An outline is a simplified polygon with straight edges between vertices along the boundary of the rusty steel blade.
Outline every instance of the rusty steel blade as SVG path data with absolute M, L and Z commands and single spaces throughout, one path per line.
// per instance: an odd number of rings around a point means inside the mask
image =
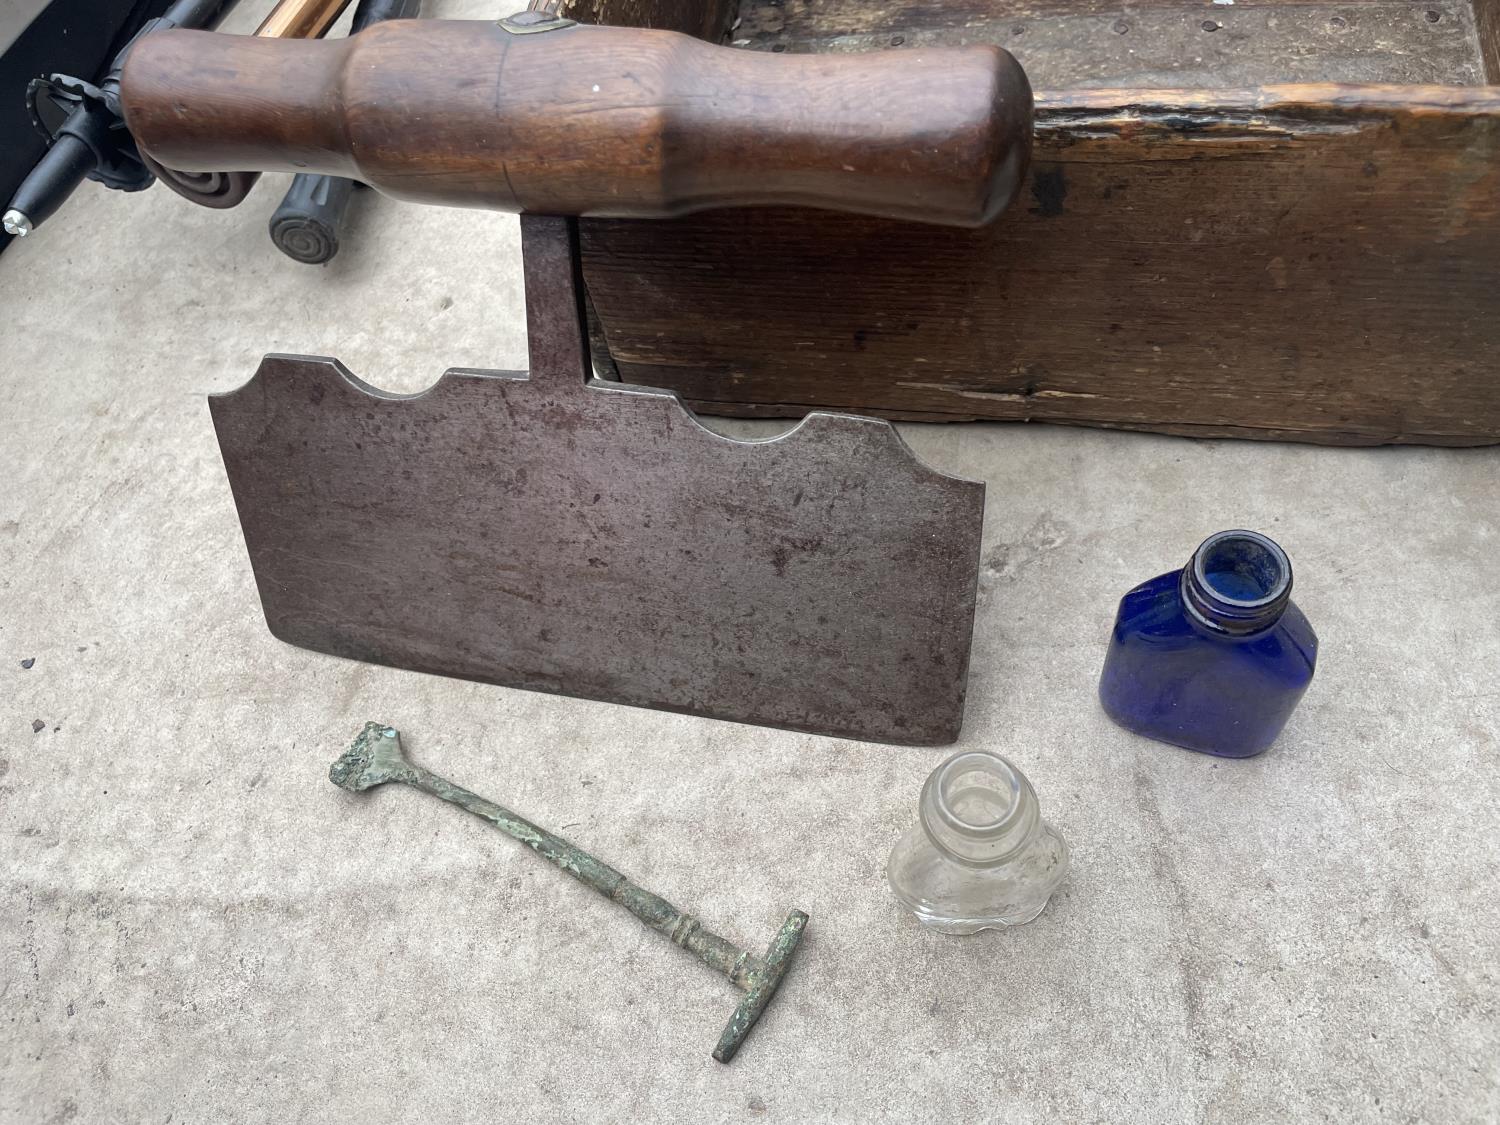
M 430 390 L 410 396 L 380 392 L 328 358 L 267 355 L 249 384 L 211 399 L 212 413 L 269 628 L 288 643 L 352 659 L 524 688 L 865 740 L 930 745 L 952 742 L 960 730 L 975 602 L 984 486 L 939 474 L 920 463 L 888 422 L 817 412 L 785 436 L 741 442 L 705 430 L 670 392 L 588 379 L 573 227 L 568 220 L 528 217 L 523 219 L 531 373 L 449 370 Z

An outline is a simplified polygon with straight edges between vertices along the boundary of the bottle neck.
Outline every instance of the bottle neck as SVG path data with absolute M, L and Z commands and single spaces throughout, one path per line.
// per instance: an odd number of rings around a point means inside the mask
M 1292 583 L 1292 568 L 1286 553 L 1270 538 L 1251 531 L 1233 530 L 1218 533 L 1201 543 L 1182 572 L 1180 591 L 1188 615 L 1214 633 L 1236 637 L 1262 632 L 1279 620 L 1289 602 Z
M 1041 825 L 1038 801 L 1028 779 L 1002 756 L 988 751 L 973 751 L 956 754 L 931 774 L 922 792 L 919 809 L 921 822 L 929 839 L 946 857 L 973 866 L 994 866 L 1007 860 L 1029 843 Z

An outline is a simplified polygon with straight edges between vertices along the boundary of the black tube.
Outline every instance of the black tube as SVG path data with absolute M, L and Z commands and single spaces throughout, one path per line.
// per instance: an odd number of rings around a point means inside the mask
M 378 22 L 393 19 L 416 18 L 420 11 L 420 0 L 364 0 L 357 8 L 351 27 L 351 34 Z
M 133 145 L 121 129 L 116 100 L 119 70 L 130 47 L 141 34 L 165 25 L 196 29 L 212 29 L 233 5 L 234 0 L 176 0 L 159 19 L 147 22 L 117 54 L 99 92 L 91 91 L 72 111 L 47 150 L 18 187 L 7 208 L 21 214 L 33 229 L 54 214 L 85 178 L 94 172 L 107 185 L 125 190 L 138 190 L 150 184 L 152 177 L 141 166 Z
M 60 135 L 22 182 L 9 204 L 8 209 L 20 212 L 29 220 L 33 228 L 55 213 L 95 166 L 96 158 L 91 148 L 78 137 L 65 133 Z
M 273 243 L 289 257 L 306 264 L 322 264 L 332 259 L 338 251 L 340 233 L 347 204 L 353 189 L 353 182 L 347 179 L 318 175 L 301 174 L 294 177 L 291 187 L 270 219 L 269 230 Z
M 318 175 L 302 174 L 297 176 L 270 220 L 269 231 L 273 244 L 289 257 L 306 264 L 324 264 L 338 253 L 340 233 L 354 184 L 350 180 Z M 361 0 L 352 21 L 351 35 L 375 23 L 391 19 L 415 18 L 420 12 L 421 0 Z
M 212 30 L 228 12 L 236 0 L 178 0 L 163 14 L 163 18 L 179 28 Z

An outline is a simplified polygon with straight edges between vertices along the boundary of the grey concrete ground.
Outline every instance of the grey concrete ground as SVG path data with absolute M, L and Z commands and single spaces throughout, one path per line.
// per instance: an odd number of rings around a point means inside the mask
M 266 350 L 330 353 L 382 387 L 414 391 L 449 365 L 524 365 L 517 239 L 513 219 L 407 207 L 365 196 L 347 251 L 326 270 L 290 264 L 264 238 L 281 180 L 229 214 L 198 210 L 159 189 L 139 198 L 88 190 L 37 235 L 0 256 L 0 450 L 0 1119 L 9 1122 L 259 1122 L 513 1120 L 1493 1121 L 1500 1117 L 1500 911 L 1496 898 L 1500 835 L 1499 451 L 1317 449 L 1020 426 L 902 427 L 932 465 L 990 483 L 966 747 L 996 747 L 1022 765 L 1075 852 L 1071 880 L 1036 924 L 964 940 L 922 933 L 886 892 L 882 863 L 942 752 L 863 745 L 475 685 L 343 662 L 285 647 L 266 633 L 208 419 L 204 395 L 240 384 Z M 1208 531 L 1238 525 L 1267 530 L 1297 563 L 1297 598 L 1323 640 L 1318 679 L 1277 747 L 1260 759 L 1225 763 L 1141 740 L 1110 725 L 1092 695 L 1114 601 L 1132 583 L 1180 564 Z M 327 784 L 328 765 L 369 717 L 400 726 L 413 756 L 567 834 L 749 944 L 766 941 L 790 906 L 812 914 L 808 939 L 782 994 L 732 1067 L 708 1057 L 738 994 L 723 980 L 464 814 L 402 789 L 356 798 Z

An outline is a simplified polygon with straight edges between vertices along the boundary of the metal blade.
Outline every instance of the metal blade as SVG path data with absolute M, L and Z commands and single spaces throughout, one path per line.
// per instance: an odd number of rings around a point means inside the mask
M 511 686 L 859 739 L 917 744 L 950 743 L 960 729 L 975 601 L 984 488 L 922 466 L 888 422 L 819 412 L 776 440 L 744 443 L 702 428 L 673 393 L 588 380 L 570 222 L 529 216 L 524 220 L 532 374 L 453 370 L 419 396 L 397 396 L 369 387 L 330 358 L 267 356 L 249 384 L 210 403 L 269 627 L 288 643 L 344 657 Z

